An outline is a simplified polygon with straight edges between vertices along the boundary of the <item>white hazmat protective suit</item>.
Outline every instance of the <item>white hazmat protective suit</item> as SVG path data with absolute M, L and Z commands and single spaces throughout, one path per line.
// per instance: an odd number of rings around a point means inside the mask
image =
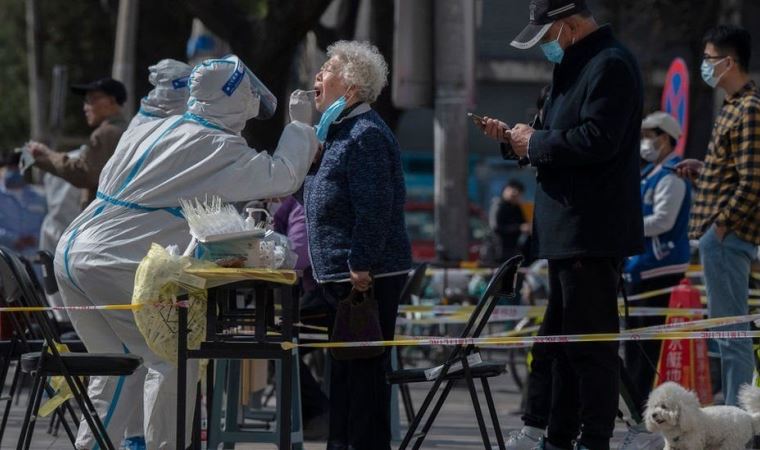
M 149 67 L 149 81 L 154 87 L 141 101 L 140 109 L 130 122 L 127 130 L 145 123 L 170 116 L 185 113 L 189 93 L 188 82 L 192 67 L 185 63 L 171 59 L 164 59 Z
M 155 121 L 125 132 L 114 154 L 102 171 L 97 198 L 66 230 L 57 248 L 55 270 L 65 305 L 130 304 L 136 268 L 153 242 L 163 245 L 178 244 L 182 247 L 190 241 L 189 229 L 179 210 L 178 198 L 203 198 L 207 195 L 219 195 L 224 201 L 233 202 L 288 195 L 299 188 L 317 151 L 318 145 L 313 127 L 295 121 L 286 127 L 273 155 L 251 149 L 240 135 L 247 120 L 259 116 L 259 102 L 264 99 L 267 113 L 273 111 L 271 95 L 235 55 L 224 59 L 208 60 L 194 68 L 189 81 L 190 95 L 186 114 Z M 99 377 L 91 379 L 89 393 L 116 446 L 123 435 L 125 422 L 136 404 L 135 397 L 143 394 L 145 435 L 147 449 L 174 448 L 177 368 L 151 353 L 137 328 L 131 311 L 71 311 L 70 316 L 77 333 L 91 352 L 129 352 L 141 356 L 148 371 L 147 377 Z M 197 368 L 188 363 L 188 383 L 187 404 L 194 405 Z M 93 448 L 94 440 L 84 421 L 77 437 L 77 448 Z M 188 431 L 193 408 L 188 408 L 187 423 Z
M 185 112 L 189 95 L 189 76 L 192 71 L 193 67 L 183 62 L 172 59 L 163 59 L 148 68 L 149 72 L 148 81 L 154 87 L 141 101 L 140 109 L 130 122 L 127 128 L 129 130 L 140 125 L 174 115 L 180 115 Z M 143 438 L 143 431 L 142 402 L 140 397 L 138 408 L 129 419 L 126 427 L 125 438 L 132 440 Z M 145 377 L 147 370 L 144 366 L 137 369 L 135 376 Z M 140 447 L 136 443 L 135 447 Z
M 60 238 L 66 228 L 81 212 L 81 195 L 80 190 L 63 179 L 50 173 L 45 172 L 42 179 L 48 209 L 41 226 L 39 242 L 39 249 L 54 254 Z M 63 306 L 60 293 L 46 294 L 49 303 L 54 306 Z M 69 321 L 66 311 L 53 311 L 55 317 L 60 323 Z M 68 153 L 68 158 L 78 158 L 82 149 L 78 149 Z

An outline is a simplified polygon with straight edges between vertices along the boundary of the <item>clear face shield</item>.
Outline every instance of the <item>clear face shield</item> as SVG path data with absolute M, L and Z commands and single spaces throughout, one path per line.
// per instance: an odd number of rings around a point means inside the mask
M 240 84 L 245 76 L 248 78 L 253 97 L 259 99 L 259 111 L 255 118 L 261 120 L 269 119 L 274 115 L 277 105 L 277 99 L 269 90 L 242 62 L 237 56 L 225 58 L 230 61 L 234 61 L 236 65 L 232 74 L 222 88 L 222 91 L 230 97 Z

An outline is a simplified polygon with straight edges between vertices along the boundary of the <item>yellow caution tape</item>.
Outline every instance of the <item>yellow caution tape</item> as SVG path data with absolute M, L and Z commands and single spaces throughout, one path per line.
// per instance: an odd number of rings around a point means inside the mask
M 283 342 L 280 346 L 285 350 L 291 350 L 295 348 L 340 348 L 363 347 L 440 346 L 521 346 L 537 344 L 568 343 L 613 342 L 655 340 L 664 340 L 683 339 L 688 340 L 711 339 L 750 339 L 760 337 L 760 331 L 671 331 L 669 332 L 635 333 L 608 333 L 573 335 L 541 336 L 504 336 L 473 338 L 433 337 L 418 339 L 405 339 L 386 341 L 342 342 L 309 343 L 301 344 L 290 342 Z
M 318 348 L 333 348 L 391 346 L 433 346 L 437 345 L 448 346 L 477 345 L 500 346 L 522 346 L 537 343 L 561 343 L 584 342 L 652 340 L 683 339 L 738 339 L 760 337 L 760 331 L 693 331 L 693 330 L 740 324 L 760 320 L 760 314 L 707 319 L 696 321 L 674 323 L 625 331 L 621 333 L 613 333 L 555 336 L 519 336 L 523 334 L 537 331 L 539 327 L 530 327 L 530 330 L 514 330 L 498 335 L 493 335 L 476 338 L 432 337 L 398 339 L 390 341 L 338 342 L 298 344 L 290 342 L 281 343 L 284 350 L 289 350 L 297 347 Z
M 714 318 L 692 321 L 685 321 L 639 328 L 637 329 L 626 330 L 621 334 L 632 334 L 675 330 L 684 331 L 690 331 L 725 326 L 742 324 L 750 322 L 755 322 L 760 320 L 760 314 L 753 314 L 751 315 L 734 316 Z
M 475 309 L 475 305 L 401 305 L 399 308 L 399 313 L 410 313 L 430 315 L 434 314 L 443 315 L 461 316 L 466 319 Z M 492 316 L 504 319 L 520 319 L 524 317 L 542 317 L 546 309 L 545 305 L 536 306 L 526 305 L 515 305 L 513 306 L 495 306 Z M 676 315 L 703 315 L 707 314 L 707 310 L 703 308 L 676 308 L 654 307 L 629 307 L 629 313 L 633 316 L 653 316 Z M 620 312 L 624 310 L 624 305 L 620 304 L 619 306 Z M 411 322 L 413 319 L 405 319 Z

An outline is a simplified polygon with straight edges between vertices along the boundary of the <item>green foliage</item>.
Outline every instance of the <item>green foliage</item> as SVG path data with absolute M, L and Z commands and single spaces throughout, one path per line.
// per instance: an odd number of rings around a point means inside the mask
M 0 102 L 0 152 L 4 152 L 22 144 L 27 139 L 29 132 L 29 105 L 27 93 L 28 80 L 25 45 L 24 3 L 17 0 L 0 0 L 0 68 L 0 94 L 3 98 Z
M 70 84 L 88 82 L 98 78 L 110 76 L 113 57 L 116 11 L 103 9 L 102 2 L 94 0 L 58 2 L 40 1 L 40 11 L 44 45 L 43 49 L 44 73 L 49 90 L 51 79 L 52 67 L 57 64 L 64 65 L 68 68 L 68 79 Z M 66 104 L 63 135 L 87 135 L 90 131 L 84 121 L 81 98 L 68 92 Z
M 237 0 L 236 4 L 241 10 L 246 12 L 249 17 L 254 18 L 263 18 L 267 16 L 269 9 L 269 3 L 265 0 Z M 274 0 L 277 1 L 282 1 L 280 0 Z
M 110 75 L 112 67 L 118 2 L 103 2 L 99 0 L 78 0 L 74 1 L 40 1 L 39 17 L 43 44 L 42 69 L 48 94 L 51 88 L 52 70 L 55 65 L 67 66 L 69 84 L 87 82 Z M 30 130 L 26 41 L 25 2 L 18 0 L 0 0 L 0 63 L 4 69 L 0 71 L 0 91 L 3 100 L 0 104 L 0 152 L 17 146 L 28 140 Z M 192 18 L 183 3 L 173 0 L 140 1 L 140 10 L 135 81 L 136 102 L 151 89 L 147 79 L 147 67 L 163 58 L 185 59 L 185 45 L 190 32 Z M 90 131 L 83 118 L 81 98 L 68 92 L 66 101 L 63 136 L 87 136 Z M 265 2 L 252 2 L 251 14 L 265 13 Z

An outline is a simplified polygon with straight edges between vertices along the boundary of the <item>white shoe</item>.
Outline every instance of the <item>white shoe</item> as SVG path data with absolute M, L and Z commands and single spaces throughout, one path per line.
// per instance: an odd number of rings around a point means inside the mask
M 532 436 L 524 426 L 522 430 L 511 432 L 509 435 L 505 445 L 506 450 L 533 450 L 537 448 L 542 448 L 541 445 L 543 440 L 542 436 L 537 438 Z
M 643 424 L 640 424 L 630 427 L 624 438 L 619 450 L 663 450 L 665 443 L 663 437 L 659 434 L 648 432 Z

